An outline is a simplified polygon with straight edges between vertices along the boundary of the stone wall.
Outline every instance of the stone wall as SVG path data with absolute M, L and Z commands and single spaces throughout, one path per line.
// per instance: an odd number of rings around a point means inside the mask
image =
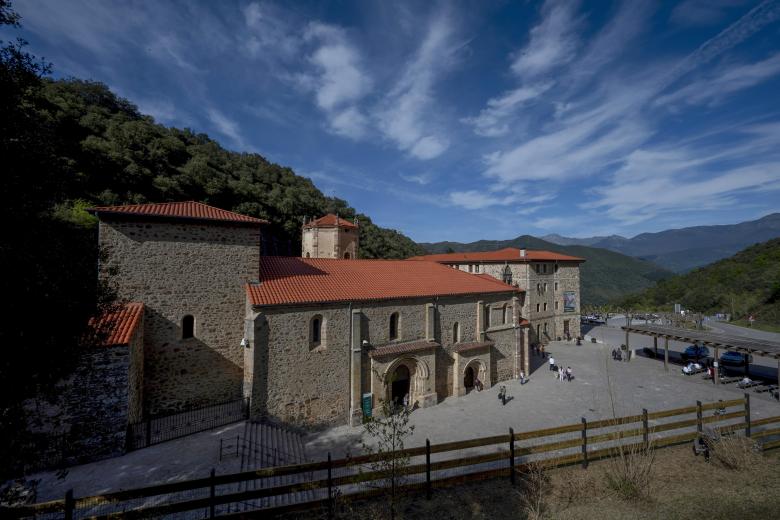
M 247 335 L 251 345 L 246 351 L 244 386 L 245 395 L 252 398 L 252 415 L 308 425 L 345 423 L 349 420 L 351 387 L 350 356 L 352 346 L 350 316 L 357 311 L 355 323 L 360 330 L 355 336 L 360 353 L 355 362 L 361 364 L 354 377 L 360 377 L 358 395 L 371 392 L 375 410 L 387 396 L 383 379 L 388 371 L 405 359 L 412 370 L 419 368 L 418 374 L 427 374 L 416 392 L 416 397 L 434 395 L 434 402 L 453 394 L 454 341 L 453 336 L 454 322 L 459 324 L 461 342 L 479 341 L 481 337 L 477 321 L 479 302 L 490 307 L 497 317 L 505 304 L 509 323 L 495 323 L 484 335 L 496 345 L 491 349 L 490 378 L 493 383 L 513 377 L 515 352 L 522 337 L 512 325 L 512 300 L 510 294 L 498 295 L 491 294 L 430 299 L 415 299 L 365 303 L 320 305 L 264 308 L 258 312 L 250 310 L 251 332 Z M 369 350 L 413 341 L 433 339 L 443 346 L 412 353 L 393 356 L 369 357 Z M 314 317 L 323 320 L 323 341 L 318 345 L 311 344 L 311 324 Z M 399 316 L 397 338 L 390 338 L 390 316 L 396 312 Z M 426 308 L 433 305 L 434 324 L 430 338 L 427 329 Z M 369 347 L 363 348 L 364 340 Z
M 302 234 L 302 256 L 314 258 L 345 258 L 345 253 L 349 253 L 349 257 L 353 259 L 357 258 L 359 246 L 359 230 L 355 229 L 340 228 L 333 226 L 334 227 L 304 228 Z
M 104 218 L 100 224 L 100 245 L 106 248 L 108 259 L 101 267 L 103 272 L 113 266 L 119 269 L 115 277 L 120 297 L 145 303 L 145 313 L 143 396 L 145 413 L 155 415 L 240 398 L 242 394 L 243 354 L 240 344 L 243 336 L 245 309 L 245 283 L 259 278 L 260 246 L 260 228 L 217 223 L 108 220 Z M 194 315 L 195 333 L 193 338 L 182 339 L 182 320 L 185 315 Z

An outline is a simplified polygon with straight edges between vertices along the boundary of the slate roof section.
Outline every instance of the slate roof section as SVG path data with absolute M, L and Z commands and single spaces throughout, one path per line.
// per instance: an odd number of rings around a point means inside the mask
M 483 342 L 477 342 L 461 343 L 456 345 L 453 349 L 454 352 L 462 353 L 467 352 L 488 348 L 494 345 L 494 341 L 485 341 Z
M 334 214 L 328 214 L 324 216 L 306 223 L 304 226 L 305 228 L 324 227 L 338 227 L 350 229 L 356 229 L 359 227 L 355 223 L 347 219 L 341 218 Z
M 336 302 L 348 302 L 390 300 L 426 297 L 489 294 L 504 293 L 509 297 L 522 291 L 492 278 L 488 279 L 464 272 L 433 262 L 411 262 L 404 260 L 350 260 L 317 258 L 275 257 L 262 257 L 260 268 L 260 283 L 248 283 L 246 289 L 250 304 L 258 306 Z
M 423 340 L 418 340 L 410 342 L 391 344 L 375 348 L 369 351 L 369 357 L 376 357 L 405 354 L 439 347 L 441 346 L 438 342 Z
M 521 256 L 521 250 L 518 248 L 505 248 L 497 251 L 469 252 L 462 252 L 426 255 L 418 256 L 409 258 L 408 260 L 423 261 L 431 261 L 445 263 L 483 262 L 490 263 L 519 262 L 550 261 L 560 261 L 585 262 L 584 258 L 577 257 L 549 251 L 541 250 L 526 250 L 525 256 Z
M 105 216 L 113 216 L 130 218 L 136 217 L 192 220 L 218 222 L 228 222 L 249 225 L 260 225 L 269 223 L 264 220 L 214 207 L 197 201 L 186 201 L 184 202 L 171 202 L 99 207 L 89 208 L 88 211 L 100 217 Z
M 102 343 L 103 346 L 124 346 L 129 345 L 140 323 L 141 323 L 144 310 L 144 304 L 135 302 L 123 305 L 116 310 L 105 314 L 97 319 L 91 319 L 89 324 L 93 331 L 100 334 L 105 334 Z

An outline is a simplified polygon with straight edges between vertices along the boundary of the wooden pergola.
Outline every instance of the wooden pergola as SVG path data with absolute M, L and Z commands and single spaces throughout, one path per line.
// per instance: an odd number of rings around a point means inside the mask
M 621 327 L 626 333 L 626 347 L 629 348 L 629 337 L 630 333 L 640 334 L 653 337 L 655 350 L 657 354 L 659 336 L 664 339 L 664 368 L 668 370 L 669 339 L 700 345 L 704 345 L 715 349 L 715 360 L 719 361 L 719 349 L 728 350 L 764 357 L 774 358 L 778 363 L 778 379 L 780 383 L 780 342 L 775 341 L 755 339 L 699 330 L 693 330 L 657 325 L 631 325 Z M 719 371 L 715 370 L 715 384 L 719 384 Z

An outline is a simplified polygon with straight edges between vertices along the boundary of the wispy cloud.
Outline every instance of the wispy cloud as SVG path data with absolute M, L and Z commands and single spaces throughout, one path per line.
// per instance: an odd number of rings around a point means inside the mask
M 395 142 L 398 148 L 416 158 L 424 160 L 435 158 L 445 152 L 450 145 L 450 141 L 445 132 L 431 121 L 435 104 L 434 89 L 438 80 L 453 59 L 453 54 L 459 46 L 453 41 L 454 33 L 451 18 L 444 12 L 432 17 L 425 36 L 413 58 L 406 64 L 399 80 L 385 97 L 375 115 L 378 121 L 380 129 L 386 137 Z
M 474 132 L 478 135 L 488 137 L 496 137 L 508 134 L 510 129 L 506 119 L 516 114 L 520 108 L 532 101 L 552 87 L 553 82 L 544 82 L 529 86 L 524 86 L 505 92 L 501 96 L 488 100 L 486 108 L 482 109 L 477 117 L 465 118 L 461 121 L 473 126 Z
M 218 109 L 211 107 L 206 110 L 206 114 L 209 121 L 219 133 L 229 138 L 240 149 L 247 149 L 247 144 L 242 136 L 240 127 L 238 123 L 228 117 Z
M 677 5 L 672 11 L 670 18 L 673 22 L 681 25 L 692 26 L 703 26 L 712 25 L 721 22 L 727 14 L 730 8 L 744 4 L 745 0 L 685 0 Z
M 576 54 L 577 46 L 579 40 L 578 29 L 579 22 L 576 16 L 578 1 L 569 1 L 547 0 L 542 9 L 542 21 L 530 30 L 530 39 L 527 45 L 517 53 L 510 69 L 516 74 L 524 78 L 529 78 L 546 73 L 573 60 Z
M 655 101 L 655 105 L 699 104 L 715 105 L 723 101 L 728 95 L 754 86 L 780 73 L 780 52 L 764 60 L 755 63 L 730 65 L 715 71 L 698 80 L 691 82 L 675 91 L 660 97 Z

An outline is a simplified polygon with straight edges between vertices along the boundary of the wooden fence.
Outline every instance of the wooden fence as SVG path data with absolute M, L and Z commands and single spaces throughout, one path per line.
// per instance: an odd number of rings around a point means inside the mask
M 763 449 L 780 448 L 780 416 L 751 420 L 749 394 L 743 398 L 655 412 L 643 410 L 641 414 L 611 419 L 588 421 L 584 418 L 576 424 L 517 433 L 511 430 L 506 434 L 467 440 L 415 447 L 396 454 L 408 455 L 410 463 L 400 471 L 409 480 L 397 488 L 402 492 L 427 492 L 429 497 L 433 489 L 467 481 L 504 477 L 512 479 L 533 460 L 547 467 L 581 464 L 586 468 L 589 462 L 614 456 L 618 449 L 657 448 L 691 442 L 710 424 L 723 433 L 745 430 L 745 435 L 754 439 L 772 439 L 761 444 Z M 209 477 L 117 492 L 98 496 L 74 498 L 71 491 L 63 499 L 0 511 L 2 518 L 87 518 L 91 520 L 118 518 L 176 517 L 187 518 L 239 517 L 253 511 L 262 511 L 265 516 L 289 511 L 316 508 L 332 508 L 334 497 L 344 500 L 362 499 L 386 493 L 386 474 L 376 470 L 372 464 L 390 455 L 367 455 L 331 460 L 329 455 L 326 461 L 268 468 L 232 474 L 216 475 L 213 470 Z

